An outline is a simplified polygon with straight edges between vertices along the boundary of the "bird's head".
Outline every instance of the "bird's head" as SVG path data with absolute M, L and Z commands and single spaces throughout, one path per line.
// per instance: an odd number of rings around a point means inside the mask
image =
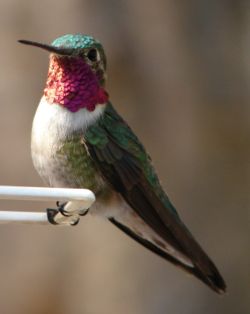
M 77 34 L 73 35 L 69 34 L 58 38 L 49 45 L 27 40 L 19 40 L 19 42 L 28 45 L 39 47 L 50 52 L 50 61 L 48 75 L 44 95 L 47 101 L 52 104 L 58 104 L 65 107 L 70 111 L 75 112 L 84 107 L 89 111 L 93 111 L 98 104 L 105 104 L 108 100 L 108 95 L 104 88 L 106 79 L 106 59 L 103 47 L 99 41 L 88 35 Z

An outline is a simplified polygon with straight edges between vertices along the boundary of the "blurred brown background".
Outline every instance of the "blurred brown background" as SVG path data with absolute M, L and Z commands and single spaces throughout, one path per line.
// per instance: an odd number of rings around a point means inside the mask
M 144 314 L 185 313 L 199 314 L 222 313 L 250 313 L 250 166 L 250 111 L 249 106 L 250 56 L 250 10 L 248 1 L 225 1 L 221 0 L 203 1 L 149 1 L 81 0 L 34 1 L 2 0 L 0 6 L 0 39 L 1 43 L 0 74 L 0 184 L 38 186 L 43 184 L 33 168 L 30 156 L 30 131 L 33 116 L 44 86 L 47 73 L 48 55 L 42 50 L 18 45 L 17 39 L 29 39 L 49 43 L 55 38 L 64 34 L 81 32 L 93 35 L 103 43 L 108 59 L 108 88 L 112 102 L 141 138 L 151 154 L 163 184 L 182 217 L 193 233 L 217 264 L 228 284 L 228 294 L 220 298 L 200 283 L 146 250 L 104 221 L 88 217 L 83 218 L 77 228 L 60 228 L 40 226 L 0 226 L 0 314 L 47 313 L 59 314 L 132 313 Z M 0 209 L 42 209 L 53 204 L 0 201 Z

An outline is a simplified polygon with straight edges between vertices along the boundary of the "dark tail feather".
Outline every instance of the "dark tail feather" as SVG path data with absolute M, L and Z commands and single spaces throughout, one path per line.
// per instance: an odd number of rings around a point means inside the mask
M 189 273 L 193 275 L 199 279 L 217 293 L 222 294 L 226 291 L 226 285 L 222 277 L 214 264 L 209 259 L 210 265 L 209 270 L 210 270 L 209 274 L 204 274 L 199 268 L 195 267 L 190 267 L 182 263 L 156 246 L 151 242 L 140 237 L 132 231 L 127 227 L 113 218 L 108 219 L 117 227 L 129 236 L 142 245 L 153 252 Z

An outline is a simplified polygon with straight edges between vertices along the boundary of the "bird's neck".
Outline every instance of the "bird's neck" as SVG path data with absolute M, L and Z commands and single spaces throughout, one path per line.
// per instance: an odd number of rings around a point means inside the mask
M 94 111 L 97 104 L 105 104 L 108 100 L 108 95 L 103 86 L 100 85 L 100 78 L 92 70 L 89 65 L 84 62 L 82 58 L 78 57 L 69 57 L 61 58 L 51 55 L 50 62 L 46 86 L 44 90 L 44 95 L 48 103 L 53 104 L 55 103 L 67 108 L 70 112 L 75 112 L 82 108 L 85 108 L 89 111 Z
M 79 109 L 77 112 L 72 112 L 64 107 L 58 104 L 49 104 L 45 97 L 43 96 L 40 102 L 35 115 L 33 122 L 32 133 L 32 137 L 34 142 L 40 141 L 49 142 L 55 142 L 53 143 L 61 142 L 68 138 L 75 133 L 79 133 L 84 134 L 87 129 L 94 124 L 101 118 L 104 113 L 107 106 L 105 105 L 97 105 L 94 111 L 91 112 L 84 108 Z

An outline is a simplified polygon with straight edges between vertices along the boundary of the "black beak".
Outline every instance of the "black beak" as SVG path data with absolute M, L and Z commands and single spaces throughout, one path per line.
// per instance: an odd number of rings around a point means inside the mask
M 69 56 L 73 54 L 74 50 L 74 49 L 69 48 L 57 47 L 51 45 L 43 44 L 27 40 L 18 40 L 18 42 L 27 45 L 29 45 L 41 48 L 50 52 L 53 53 L 60 55 Z

